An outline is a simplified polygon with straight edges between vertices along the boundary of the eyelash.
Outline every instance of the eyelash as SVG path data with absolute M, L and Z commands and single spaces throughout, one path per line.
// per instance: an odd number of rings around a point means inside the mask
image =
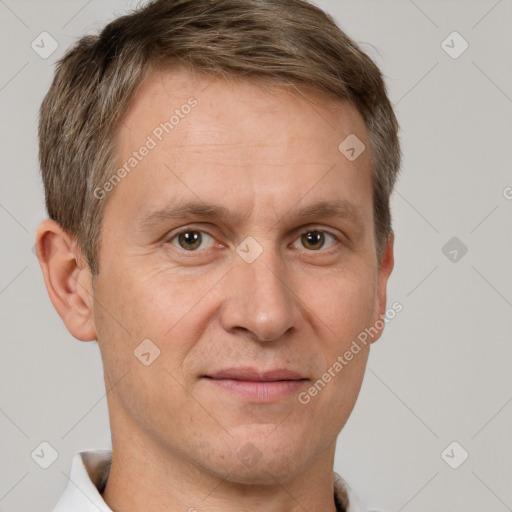
M 332 248 L 326 249 L 321 248 L 316 250 L 303 249 L 310 253 L 316 253 L 329 254 L 342 243 L 340 237 L 329 231 L 315 227 L 304 229 L 294 241 L 300 239 L 302 235 L 313 232 L 331 236 L 334 240 L 334 244 Z M 176 239 L 182 234 L 188 232 L 192 232 L 205 234 L 214 239 L 214 237 L 207 232 L 201 229 L 185 228 L 175 233 L 164 241 L 165 244 L 171 244 L 177 249 L 184 253 L 188 253 L 192 256 L 201 252 L 201 249 L 189 250 L 184 249 L 178 245 L 173 244 L 172 241 Z

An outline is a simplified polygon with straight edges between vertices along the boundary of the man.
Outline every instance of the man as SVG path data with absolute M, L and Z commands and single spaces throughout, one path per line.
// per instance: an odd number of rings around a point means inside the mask
M 85 36 L 60 61 L 53 84 L 40 109 L 40 158 L 49 216 L 37 229 L 37 251 L 50 299 L 72 335 L 81 341 L 98 341 L 103 363 L 112 436 L 112 450 L 76 454 L 68 487 L 54 511 L 117 511 L 357 511 L 359 506 L 347 483 L 333 471 L 336 440 L 354 406 L 363 379 L 370 344 L 380 337 L 386 315 L 386 284 L 393 267 L 393 238 L 388 202 L 399 167 L 398 127 L 379 70 L 323 11 L 301 0 L 159 0 L 112 22 L 97 36 Z

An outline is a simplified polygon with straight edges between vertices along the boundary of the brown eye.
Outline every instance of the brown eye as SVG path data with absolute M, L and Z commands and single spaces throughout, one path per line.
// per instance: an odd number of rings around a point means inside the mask
M 310 231 L 302 235 L 301 240 L 304 246 L 304 247 L 316 250 L 320 249 L 324 243 L 324 233 L 317 231 Z
M 329 249 L 334 246 L 338 243 L 338 239 L 335 235 L 331 233 L 326 231 L 313 229 L 305 232 L 299 237 L 301 246 L 309 251 L 318 251 L 321 249 Z M 329 237 L 330 237 L 332 241 L 330 247 L 326 247 Z
M 213 241 L 212 237 L 203 231 L 188 229 L 180 232 L 175 235 L 169 241 L 174 245 L 181 249 L 188 251 L 192 251 L 197 252 L 198 247 L 199 249 L 209 238 Z
M 202 238 L 201 233 L 194 231 L 186 231 L 178 234 L 178 241 L 180 245 L 183 249 L 189 250 L 193 250 L 197 248 L 197 247 L 201 245 Z

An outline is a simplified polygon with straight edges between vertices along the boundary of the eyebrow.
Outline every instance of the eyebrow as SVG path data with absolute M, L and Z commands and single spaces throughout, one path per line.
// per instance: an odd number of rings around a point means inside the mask
M 189 218 L 236 222 L 248 217 L 248 212 L 236 213 L 221 205 L 199 201 L 178 201 L 159 209 L 151 212 L 143 217 L 137 227 L 138 231 L 145 231 L 171 220 L 177 220 Z M 295 218 L 304 219 L 316 217 L 329 218 L 339 217 L 348 219 L 361 228 L 364 224 L 364 216 L 361 208 L 346 200 L 340 199 L 331 201 L 320 201 L 303 207 L 293 214 Z M 291 211 L 286 213 L 285 217 L 291 215 Z

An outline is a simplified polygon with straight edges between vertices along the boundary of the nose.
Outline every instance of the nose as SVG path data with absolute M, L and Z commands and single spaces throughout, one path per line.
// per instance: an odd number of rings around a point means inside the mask
M 269 249 L 265 249 L 261 255 L 254 261 L 249 263 L 240 258 L 235 261 L 234 268 L 230 271 L 225 284 L 224 295 L 225 299 L 221 311 L 221 322 L 224 329 L 229 333 L 246 332 L 255 340 L 265 342 L 282 339 L 285 335 L 292 331 L 297 330 L 302 319 L 300 312 L 300 302 L 295 292 L 289 278 L 285 263 Z

